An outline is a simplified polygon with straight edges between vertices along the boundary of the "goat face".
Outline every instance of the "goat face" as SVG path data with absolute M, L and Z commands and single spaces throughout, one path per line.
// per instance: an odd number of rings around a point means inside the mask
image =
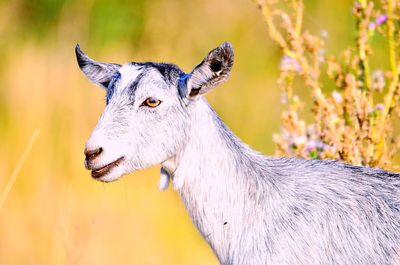
M 106 89 L 106 107 L 97 124 L 86 144 L 85 151 L 85 166 L 92 171 L 92 177 L 100 181 L 109 182 L 117 179 L 122 175 L 160 163 L 175 156 L 180 149 L 184 147 L 190 133 L 191 116 L 196 104 L 197 99 L 227 78 L 233 63 L 233 49 L 229 43 L 225 43 L 210 52 L 204 60 L 189 74 L 185 74 L 176 66 L 172 64 L 148 63 L 130 63 L 123 65 L 96 62 L 83 53 L 77 45 L 76 52 L 79 67 L 90 80 Z

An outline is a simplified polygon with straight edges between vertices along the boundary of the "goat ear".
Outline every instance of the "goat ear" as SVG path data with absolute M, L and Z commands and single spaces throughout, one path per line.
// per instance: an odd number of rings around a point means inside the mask
M 200 64 L 194 68 L 190 75 L 186 76 L 187 80 L 186 81 L 187 97 L 192 98 L 206 93 L 218 85 L 225 81 L 228 77 L 231 69 L 233 65 L 234 57 L 234 51 L 232 45 L 228 42 L 224 42 L 223 44 L 209 52 L 208 54 Z
M 102 86 L 107 88 L 110 81 L 113 76 L 116 72 L 116 71 L 122 66 L 118 64 L 97 62 L 88 57 L 80 48 L 79 44 L 77 44 L 75 50 L 78 64 L 80 68 L 90 81 L 94 83 Z

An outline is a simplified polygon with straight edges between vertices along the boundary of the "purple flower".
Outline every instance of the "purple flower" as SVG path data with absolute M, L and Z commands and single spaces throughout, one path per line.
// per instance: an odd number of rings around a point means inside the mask
M 295 59 L 289 56 L 285 55 L 282 59 L 280 65 L 280 70 L 283 71 L 293 71 L 298 73 L 302 73 L 302 68 L 299 62 Z
M 386 15 L 381 15 L 376 18 L 376 22 L 378 25 L 382 25 L 383 24 L 388 20 L 388 16 Z
M 309 152 L 317 148 L 317 142 L 315 140 L 312 140 L 308 141 L 306 146 L 306 150 Z
M 378 104 L 375 106 L 376 110 L 383 111 L 385 107 L 383 104 Z
M 376 26 L 377 25 L 373 22 L 371 22 L 368 24 L 368 28 L 371 30 L 375 30 Z
M 317 141 L 317 147 L 318 151 L 325 151 L 326 150 L 328 146 L 323 143 L 324 142 L 319 141 L 318 143 Z

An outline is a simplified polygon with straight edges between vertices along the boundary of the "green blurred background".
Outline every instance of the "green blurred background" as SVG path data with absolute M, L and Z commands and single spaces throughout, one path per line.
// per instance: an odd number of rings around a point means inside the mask
M 121 63 L 132 61 L 162 61 L 175 63 L 188 72 L 213 48 L 226 40 L 231 41 L 235 48 L 235 64 L 229 80 L 207 96 L 212 105 L 235 133 L 254 148 L 267 154 L 273 154 L 272 134 L 279 131 L 281 107 L 279 89 L 276 82 L 279 72 L 280 52 L 268 37 L 263 18 L 252 0 L 163 1 L 47 0 L 0 0 L 0 190 L 1 194 L 34 130 L 39 128 L 40 134 L 0 211 L 0 264 L 217 264 L 215 257 L 193 225 L 178 195 L 171 189 L 163 193 L 157 190 L 159 166 L 132 174 L 115 183 L 103 184 L 92 180 L 83 165 L 83 150 L 85 142 L 104 108 L 104 91 L 90 84 L 80 71 L 75 61 L 74 48 L 78 42 L 84 51 L 97 60 Z M 305 25 L 318 35 L 323 31 L 329 32 L 326 52 L 334 54 L 352 44 L 354 22 L 351 16 L 352 1 L 306 0 Z

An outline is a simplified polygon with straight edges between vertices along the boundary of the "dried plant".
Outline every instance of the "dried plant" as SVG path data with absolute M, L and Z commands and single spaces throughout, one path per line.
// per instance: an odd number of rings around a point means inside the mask
M 353 164 L 374 167 L 389 167 L 394 154 L 399 150 L 399 139 L 394 135 L 393 122 L 400 114 L 399 102 L 400 87 L 399 78 L 400 70 L 397 52 L 400 46 L 400 3 L 395 0 L 368 1 L 360 0 L 355 2 L 352 13 L 356 20 L 356 40 L 354 46 L 345 50 L 338 56 L 326 56 L 324 50 L 327 33 L 323 32 L 320 36 L 315 35 L 303 28 L 303 19 L 304 5 L 302 0 L 283 1 L 263 0 L 256 1 L 267 23 L 269 35 L 283 51 L 278 82 L 282 95 L 282 100 L 286 107 L 283 113 L 281 133 L 273 136 L 277 149 L 277 155 L 285 155 L 316 159 L 332 159 L 345 161 Z M 370 41 L 379 35 L 386 40 L 387 46 L 383 48 L 387 54 L 389 69 L 383 70 L 372 70 L 370 61 L 375 52 Z M 308 123 L 300 116 L 300 112 L 305 104 L 295 92 L 295 86 L 310 90 L 312 97 L 312 110 L 313 121 Z M 322 80 L 327 77 L 332 80 L 332 87 L 322 88 Z

